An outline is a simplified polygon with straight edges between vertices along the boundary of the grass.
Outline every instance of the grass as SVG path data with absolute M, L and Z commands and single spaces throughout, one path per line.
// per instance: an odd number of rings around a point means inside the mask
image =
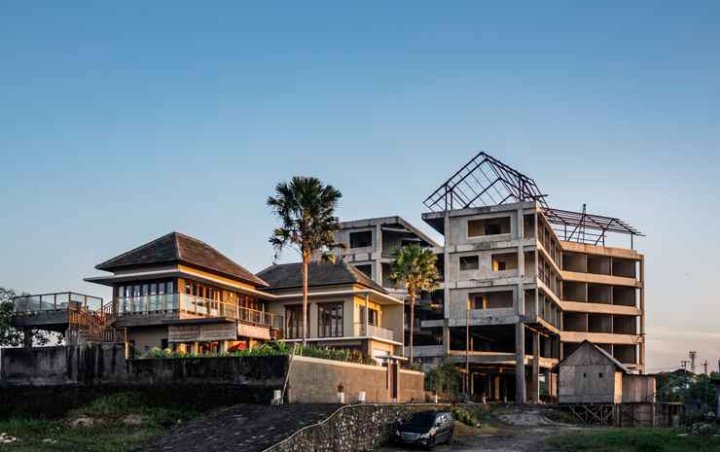
M 149 406 L 143 403 L 139 394 L 131 393 L 119 393 L 103 397 L 70 412 L 63 420 L 50 420 L 27 418 L 13 418 L 0 420 L 0 432 L 18 439 L 14 442 L 0 445 L 0 450 L 21 452 L 40 451 L 82 451 L 105 452 L 129 450 L 152 439 L 166 430 L 171 426 L 197 416 L 196 412 L 170 407 Z M 94 425 L 83 427 L 71 427 L 68 422 L 80 417 L 89 417 L 95 421 Z M 135 415 L 142 418 L 142 424 L 130 426 L 122 422 L 127 415 Z
M 720 436 L 700 436 L 686 433 L 679 429 L 641 428 L 633 429 L 607 429 L 589 430 L 563 434 L 547 439 L 548 444 L 562 451 L 617 452 L 695 452 L 716 451 L 720 450 Z

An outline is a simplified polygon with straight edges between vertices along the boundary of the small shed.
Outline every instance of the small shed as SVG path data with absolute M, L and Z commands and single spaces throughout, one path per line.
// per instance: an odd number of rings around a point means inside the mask
M 558 364 L 559 376 L 558 401 L 562 404 L 620 404 L 623 400 L 623 376 L 631 374 L 630 370 L 602 348 L 588 341 L 584 341 L 577 349 Z

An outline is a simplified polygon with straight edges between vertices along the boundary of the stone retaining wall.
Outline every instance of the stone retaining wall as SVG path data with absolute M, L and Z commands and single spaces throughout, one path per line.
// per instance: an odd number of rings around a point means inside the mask
M 447 409 L 448 405 L 420 404 L 401 404 L 369 405 L 350 405 L 341 408 L 327 419 L 317 424 L 303 428 L 290 437 L 267 449 L 263 452 L 302 452 L 311 450 L 315 452 L 336 452 L 371 451 L 377 449 L 391 440 L 395 421 L 400 417 L 405 417 L 412 412 L 436 409 Z

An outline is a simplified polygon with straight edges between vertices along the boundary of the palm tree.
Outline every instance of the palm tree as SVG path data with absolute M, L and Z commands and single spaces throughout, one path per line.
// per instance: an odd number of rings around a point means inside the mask
M 402 284 L 407 289 L 410 308 L 410 336 L 409 340 L 410 350 L 409 361 L 413 364 L 413 342 L 414 308 L 415 302 L 420 291 L 430 291 L 436 289 L 439 276 L 436 265 L 437 257 L 430 248 L 424 248 L 415 243 L 407 246 L 395 248 L 392 253 L 393 263 L 390 278 L 393 282 Z
M 282 224 L 274 230 L 269 242 L 275 247 L 277 259 L 281 250 L 286 247 L 293 247 L 300 253 L 302 260 L 302 300 L 303 304 L 302 325 L 302 345 L 306 346 L 307 334 L 308 292 L 308 265 L 314 255 L 326 253 L 330 248 L 336 247 L 334 233 L 339 228 L 338 219 L 334 214 L 339 200 L 343 195 L 331 185 L 324 185 L 318 178 L 295 176 L 288 182 L 280 182 L 275 189 L 275 196 L 268 198 L 267 202 Z

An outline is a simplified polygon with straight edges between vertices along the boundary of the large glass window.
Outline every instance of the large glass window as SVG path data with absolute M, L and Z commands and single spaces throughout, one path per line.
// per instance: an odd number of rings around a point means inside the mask
M 318 305 L 318 337 L 339 337 L 343 336 L 343 303 L 326 303 Z
M 286 306 L 285 311 L 286 326 L 285 337 L 288 339 L 296 339 L 302 337 L 302 314 L 303 310 L 302 306 Z

